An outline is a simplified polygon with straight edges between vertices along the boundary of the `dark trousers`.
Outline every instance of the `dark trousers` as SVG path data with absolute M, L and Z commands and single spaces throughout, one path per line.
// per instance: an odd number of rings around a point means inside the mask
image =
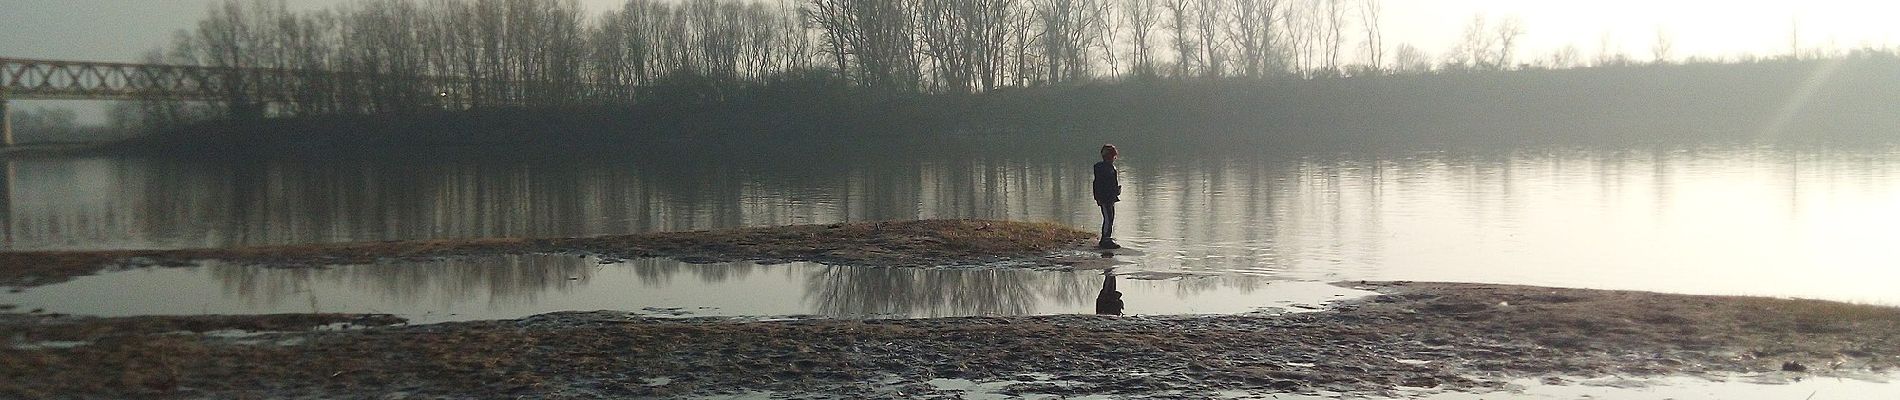
M 1114 209 L 1114 203 L 1110 202 L 1108 203 L 1098 203 L 1100 207 L 1103 218 L 1101 233 L 1101 237 L 1102 241 L 1109 241 L 1112 237 L 1115 210 Z

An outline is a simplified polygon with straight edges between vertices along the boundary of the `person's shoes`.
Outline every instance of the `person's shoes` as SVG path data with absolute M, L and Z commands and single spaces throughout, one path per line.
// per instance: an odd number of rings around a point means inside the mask
M 1119 249 L 1123 247 L 1109 239 L 1103 239 L 1098 243 L 1098 247 L 1104 249 Z

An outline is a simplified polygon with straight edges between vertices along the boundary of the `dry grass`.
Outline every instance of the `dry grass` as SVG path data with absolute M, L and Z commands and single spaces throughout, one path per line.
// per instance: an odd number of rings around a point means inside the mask
M 666 232 L 579 238 L 501 238 L 372 242 L 210 249 L 50 252 L 0 252 L 0 285 L 29 287 L 50 284 L 113 267 L 129 265 L 190 265 L 197 260 L 218 260 L 274 266 L 302 266 L 367 263 L 385 259 L 424 259 L 479 255 L 543 253 L 594 254 L 612 258 L 677 257 L 694 261 L 736 261 L 747 260 L 800 261 L 868 265 L 945 265 L 975 263 L 1004 258 L 1034 256 L 1061 248 L 1083 244 L 1094 235 L 1054 223 L 986 220 L 921 220 L 765 227 L 683 232 Z

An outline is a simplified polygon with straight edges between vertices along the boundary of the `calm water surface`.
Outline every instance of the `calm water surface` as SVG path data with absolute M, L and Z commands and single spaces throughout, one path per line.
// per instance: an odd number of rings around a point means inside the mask
M 513 318 L 558 311 L 618 310 L 659 317 L 811 315 L 854 318 L 882 318 L 1093 313 L 1105 277 L 1099 270 L 1082 273 L 1012 269 L 967 270 L 831 266 L 803 263 L 764 265 L 745 263 L 694 265 L 671 260 L 649 259 L 604 264 L 587 257 L 556 255 L 482 257 L 436 262 L 284 269 L 217 264 L 199 267 L 142 269 L 80 278 L 70 282 L 0 296 L 0 302 L 83 315 L 228 314 L 330 312 L 394 313 L 416 323 Z M 1317 282 L 1290 282 L 1248 277 L 1157 279 L 1136 273 L 1115 275 L 1118 290 L 1123 293 L 1126 314 L 1198 314 L 1260 311 L 1295 312 L 1321 309 L 1326 301 L 1372 294 Z
M 1125 149 L 1117 237 L 1145 254 L 1126 257 L 1116 273 L 1212 276 L 1178 280 L 1122 279 L 1144 285 L 1220 287 L 1190 295 L 1146 296 L 1153 304 L 1242 299 L 1200 309 L 1243 312 L 1249 295 L 1276 282 L 1350 280 L 1442 280 L 1694 293 L 1788 296 L 1900 305 L 1900 246 L 1900 148 L 1722 148 L 1550 149 L 1360 153 L 1170 153 Z M 906 155 L 875 158 L 730 156 L 677 160 L 630 157 L 555 157 L 530 160 L 454 157 L 436 160 L 199 162 L 122 158 L 8 160 L 2 249 L 21 250 L 203 247 L 433 238 L 571 236 L 845 221 L 968 217 L 1057 221 L 1079 227 L 1097 227 L 1100 219 L 1087 194 L 1093 147 L 1064 153 L 1024 151 L 1012 156 Z M 755 271 L 708 287 L 683 284 L 677 280 L 623 279 L 663 267 L 576 261 L 475 259 L 398 274 L 343 273 L 349 268 L 304 272 L 219 267 L 111 274 L 66 285 L 121 278 L 108 287 L 140 286 L 140 273 L 161 292 L 181 287 L 287 310 L 342 301 L 286 288 L 280 296 L 258 296 L 259 287 L 320 287 L 329 292 L 461 291 L 489 296 L 419 295 L 405 303 L 451 302 L 419 313 L 533 305 L 527 309 L 620 309 L 717 307 L 763 313 L 949 315 L 1071 312 L 1090 307 L 1099 275 L 1031 271 L 929 272 L 933 274 L 1022 274 L 1023 290 L 975 294 L 989 302 L 900 292 L 932 287 L 919 271 L 811 266 L 691 266 L 690 270 Z M 686 301 L 626 300 L 669 290 L 703 293 L 765 293 L 786 297 L 784 310 Z M 824 301 L 824 278 L 905 282 L 862 290 L 902 300 Z M 45 293 L 74 291 L 55 284 L 0 298 L 1 303 L 55 303 Z M 234 283 L 224 274 L 260 274 L 268 284 Z M 485 279 L 498 269 L 546 279 Z M 590 289 L 604 300 L 562 305 Z M 405 279 L 435 282 L 425 286 L 394 284 Z M 1197 306 L 1168 306 L 1151 312 L 1175 312 Z

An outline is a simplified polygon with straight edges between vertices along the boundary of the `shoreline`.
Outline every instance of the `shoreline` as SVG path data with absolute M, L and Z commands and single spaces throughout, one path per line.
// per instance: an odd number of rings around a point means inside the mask
M 517 318 L 412 325 L 387 314 L 297 314 L 97 317 L 0 311 L 0 397 L 30 398 L 373 398 L 660 397 L 765 394 L 776 396 L 905 398 L 955 396 L 959 392 L 936 385 L 945 379 L 999 385 L 1002 395 L 1195 397 L 1331 393 L 1391 397 L 1423 392 L 1486 392 L 1507 390 L 1513 380 L 1534 379 L 1555 385 L 1592 377 L 1704 377 L 1760 373 L 1795 380 L 1813 376 L 1859 377 L 1900 372 L 1900 308 L 1809 300 L 1463 283 L 1343 282 L 1334 285 L 1377 292 L 1311 312 L 1122 316 L 1076 314 L 902 319 L 654 317 L 621 311 L 565 311 Z M 606 259 L 665 256 L 690 262 L 799 261 L 871 266 L 930 267 L 1006 264 L 1013 267 L 1097 268 L 1101 258 L 1079 256 L 1095 235 L 1056 224 L 977 220 L 926 220 L 785 226 L 573 238 L 392 241 L 218 249 L 0 253 L 0 264 L 24 266 L 1 271 L 0 284 L 34 287 L 115 268 L 182 266 L 213 259 L 263 267 L 306 268 L 387 260 L 423 260 L 494 254 L 584 254 Z
M 1644 377 L 1779 374 L 1791 377 L 1887 374 L 1900 366 L 1900 308 L 1818 301 L 1461 283 L 1358 282 L 1338 284 L 1381 293 L 1311 313 L 1137 316 L 1064 315 L 883 320 L 809 319 L 750 321 L 719 318 L 655 319 L 610 311 L 550 313 L 518 319 L 402 325 L 383 315 L 303 315 L 104 318 L 0 313 L 0 334 L 14 341 L 1 350 L 0 375 L 21 378 L 0 384 L 5 396 L 98 398 L 369 397 L 400 393 L 423 397 L 555 397 L 715 395 L 758 392 L 849 397 L 922 397 L 948 394 L 926 383 L 936 379 L 1015 382 L 1003 388 L 1005 394 L 1107 395 L 1328 392 L 1391 396 L 1402 390 L 1496 391 L 1513 379 L 1534 378 L 1562 384 L 1569 377 Z M 308 329 L 350 322 L 349 329 Z

